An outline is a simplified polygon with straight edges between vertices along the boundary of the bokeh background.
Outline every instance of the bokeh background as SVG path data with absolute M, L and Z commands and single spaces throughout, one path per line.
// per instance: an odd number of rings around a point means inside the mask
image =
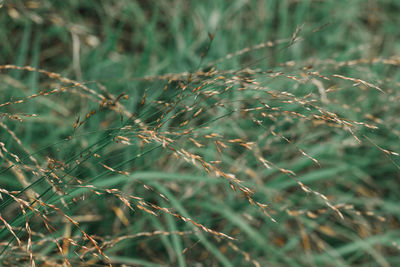
M 306 0 L 158 1 L 112 0 L 28 1 L 1 1 L 0 18 L 0 65 L 28 66 L 53 72 L 78 82 L 97 93 L 114 100 L 119 96 L 124 108 L 150 126 L 158 119 L 157 101 L 173 104 L 184 84 L 191 86 L 189 73 L 193 73 L 193 87 L 212 78 L 204 76 L 204 72 L 215 70 L 228 77 L 214 87 L 223 87 L 239 77 L 244 85 L 254 80 L 277 95 L 263 96 L 266 104 L 288 112 L 274 116 L 260 128 L 254 124 L 253 115 L 235 110 L 258 107 L 261 96 L 256 92 L 238 90 L 220 97 L 233 113 L 213 106 L 217 101 L 192 99 L 190 95 L 179 103 L 208 111 L 203 118 L 186 122 L 189 117 L 177 115 L 166 130 L 173 131 L 179 126 L 198 127 L 211 123 L 207 134 L 218 133 L 230 140 L 237 138 L 254 142 L 263 155 L 279 168 L 265 169 L 243 145 L 224 150 L 222 144 L 214 143 L 201 147 L 183 138 L 173 137 L 176 143 L 213 161 L 221 161 L 221 168 L 245 181 L 246 185 L 255 190 L 254 199 L 266 204 L 274 222 L 222 179 L 210 178 L 207 172 L 155 146 L 147 150 L 138 141 L 134 148 L 105 143 L 106 135 L 130 122 L 117 107 L 113 112 L 99 111 L 99 102 L 94 94 L 79 91 L 79 86 L 30 69 L 1 68 L 0 103 L 5 103 L 25 99 L 23 103 L 0 105 L 1 119 L 0 140 L 8 151 L 23 159 L 23 179 L 10 165 L 19 166 L 14 157 L 4 151 L 1 160 L 0 187 L 9 191 L 29 189 L 47 193 L 49 183 L 29 173 L 29 155 L 35 155 L 39 168 L 57 169 L 58 175 L 73 176 L 101 188 L 116 188 L 125 194 L 139 197 L 180 214 L 214 230 L 235 237 L 234 241 L 197 230 L 189 223 L 157 210 L 157 217 L 137 208 L 133 211 L 115 196 L 100 195 L 72 186 L 64 190 L 68 205 L 43 196 L 45 203 L 58 203 L 60 209 L 80 222 L 81 228 L 102 244 L 110 242 L 103 250 L 115 265 L 142 266 L 395 266 L 400 265 L 399 193 L 400 111 L 400 56 L 400 2 L 395 0 Z M 50 235 L 40 221 L 32 219 L 35 260 L 41 266 L 65 263 L 63 254 L 72 264 L 105 265 L 107 261 L 85 253 L 83 248 L 67 242 L 66 237 L 76 238 L 81 246 L 93 247 L 77 228 L 48 207 L 43 208 L 57 230 Z M 29 264 L 29 253 L 18 247 L 14 237 L 5 225 L 0 232 L 3 265 Z M 316 119 L 317 110 L 306 110 L 300 101 L 309 98 L 339 118 L 375 125 L 377 129 L 359 125 L 351 131 L 328 120 Z M 0 213 L 12 227 L 23 227 L 24 220 L 17 204 L 4 195 Z M 289 169 L 296 173 L 297 179 L 325 197 L 344 214 L 344 220 L 316 194 L 306 192 L 280 168 Z M 129 171 L 129 176 L 112 172 L 105 174 L 96 157 L 85 157 L 90 149 L 105 144 L 97 150 L 103 164 Z M 66 86 L 67 92 L 26 99 L 30 95 Z M 304 120 L 289 112 L 298 112 L 312 119 Z M 12 119 L 12 115 L 23 117 L 23 121 Z M 75 167 L 65 166 L 80 159 Z M 59 240 L 62 254 L 53 240 Z M 21 229 L 21 240 L 28 240 Z M 215 90 L 212 83 L 206 90 Z M 163 90 L 168 83 L 172 90 Z

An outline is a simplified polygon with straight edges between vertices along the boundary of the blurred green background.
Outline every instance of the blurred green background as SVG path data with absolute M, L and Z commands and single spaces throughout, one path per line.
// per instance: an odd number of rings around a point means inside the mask
M 360 144 L 347 131 L 285 116 L 269 128 L 291 139 L 296 144 L 289 144 L 279 137 L 275 138 L 246 118 L 232 117 L 211 125 L 213 131 L 246 137 L 268 147 L 268 159 L 280 166 L 295 171 L 301 181 L 342 207 L 345 219 L 341 219 L 316 196 L 304 193 L 295 182 L 278 171 L 261 169 L 249 153 L 238 148 L 220 157 L 227 170 L 243 175 L 248 186 L 256 189 L 255 199 L 270 206 L 277 224 L 272 222 L 220 180 L 209 179 L 204 171 L 176 162 L 164 152 L 156 150 L 138 158 L 135 151 L 118 147 L 101 150 L 109 166 L 135 158 L 130 179 L 113 174 L 105 177 L 91 160 L 73 175 L 96 178 L 96 187 L 114 188 L 154 201 L 215 230 L 234 236 L 236 241 L 219 240 L 205 233 L 153 235 L 128 238 L 105 250 L 115 264 L 154 266 L 337 266 L 396 266 L 400 264 L 399 249 L 400 240 L 398 203 L 400 194 L 398 160 L 395 154 L 388 155 L 383 149 L 399 152 L 400 120 L 399 68 L 400 62 L 400 0 L 354 0 L 192 1 L 76 0 L 64 1 L 8 1 L 0 8 L 0 64 L 26 65 L 50 71 L 80 82 L 99 93 L 108 92 L 117 96 L 123 92 L 130 96 L 123 103 L 131 113 L 142 115 L 144 121 L 151 123 L 153 111 L 151 100 L 173 101 L 176 94 L 161 92 L 168 81 L 140 79 L 147 76 L 208 70 L 211 63 L 218 71 L 248 68 L 284 73 L 301 77 L 305 70 L 331 77 L 329 81 L 322 80 L 325 88 L 329 88 L 328 103 L 319 98 L 320 83 L 311 79 L 299 84 L 289 79 L 257 76 L 262 85 L 279 92 L 289 92 L 301 98 L 311 93 L 329 110 L 341 117 L 377 125 L 377 130 L 360 127 L 357 131 Z M 46 155 L 67 161 L 103 138 L 105 129 L 122 127 L 119 117 L 101 113 L 88 120 L 84 127 L 74 132 L 73 127 L 75 120 L 98 107 L 98 103 L 75 95 L 60 94 L 1 108 L 2 114 L 39 114 L 38 118 L 25 118 L 23 125 L 17 121 L 4 121 L 8 128 L 15 132 L 29 152 L 37 155 L 41 165 L 46 166 Z M 167 215 L 154 216 L 124 208 L 126 221 L 114 209 L 121 206 L 118 201 L 91 194 L 64 212 L 78 216 L 92 211 L 103 217 L 81 224 L 88 233 L 110 239 L 150 231 L 194 231 L 191 226 Z M 35 72 L 14 70 L 1 70 L 0 102 L 13 101 L 60 85 Z M 22 190 L 21 185 L 3 163 L 0 186 L 9 190 Z M 0 130 L 0 139 L 10 151 L 22 157 L 27 156 L 3 126 Z M 37 254 L 60 260 L 55 243 L 36 246 Z M 385 93 L 347 80 L 331 78 L 333 74 L 360 79 L 379 86 Z M 235 92 L 225 98 L 229 102 L 244 96 L 253 106 L 256 94 Z M 219 157 L 215 147 L 210 146 L 200 150 L 208 159 L 215 160 Z M 300 154 L 298 148 L 320 161 L 320 167 Z M 13 237 L 4 230 L 0 235 L 3 247 Z M 3 264 L 17 264 L 6 251 L 2 256 Z M 283 102 L 275 103 L 272 98 L 271 103 L 293 111 L 300 111 Z M 68 228 L 54 218 L 62 237 Z M 206 122 L 225 113 L 213 109 Z M 18 208 L 2 206 L 2 213 L 10 214 Z M 137 179 L 153 187 L 154 191 L 145 190 Z M 79 262 L 74 252 L 68 251 L 71 262 Z M 82 193 L 77 189 L 70 189 L 71 197 Z M 207 103 L 195 103 L 195 107 L 208 108 Z M 148 105 L 140 104 L 146 91 Z M 73 137 L 70 143 L 62 141 L 73 132 Z M 170 202 L 156 196 L 163 193 Z M 237 56 L 229 56 L 248 47 Z M 38 184 L 37 188 L 45 190 L 46 186 Z M 93 266 L 105 263 L 92 261 Z

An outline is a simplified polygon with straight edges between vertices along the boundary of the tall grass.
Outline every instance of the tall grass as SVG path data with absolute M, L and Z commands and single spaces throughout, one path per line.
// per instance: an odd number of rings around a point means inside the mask
M 5 2 L 0 19 L 1 35 L 11 40 L 0 50 L 2 82 L 0 100 L 1 127 L 0 152 L 1 174 L 0 179 L 1 261 L 3 265 L 70 265 L 189 266 L 200 264 L 215 266 L 304 266 L 397 265 L 399 246 L 397 195 L 399 173 L 398 74 L 399 58 L 395 56 L 397 48 L 383 30 L 398 34 L 383 18 L 398 6 L 390 0 L 379 8 L 374 1 L 347 3 L 308 1 L 261 1 L 254 3 L 243 1 L 202 3 L 174 1 L 174 9 L 163 2 L 70 2 L 59 8 L 51 2 Z M 269 31 L 256 28 L 264 23 Z M 358 30 L 342 29 L 346 25 Z M 367 10 L 377 12 L 371 17 Z

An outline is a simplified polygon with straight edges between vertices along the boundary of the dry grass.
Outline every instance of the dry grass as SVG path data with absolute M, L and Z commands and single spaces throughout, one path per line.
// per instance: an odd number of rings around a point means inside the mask
M 223 239 L 236 251 L 241 250 L 229 240 L 236 240 L 235 236 L 212 229 L 169 208 L 156 204 L 162 199 L 168 201 L 167 197 L 145 183 L 141 183 L 145 189 L 161 198 L 151 200 L 113 188 L 96 187 L 95 180 L 106 179 L 112 175 L 130 176 L 136 169 L 133 159 L 146 157 L 153 150 L 158 150 L 164 156 L 158 158 L 154 168 L 167 169 L 169 164 L 180 164 L 182 170 L 190 168 L 204 172 L 212 179 L 223 179 L 239 196 L 258 208 L 272 222 L 277 223 L 271 203 L 258 202 L 254 196 L 256 188 L 245 185 L 252 181 L 256 184 L 266 182 L 257 173 L 261 167 L 282 173 L 288 179 L 294 180 L 303 191 L 314 195 L 324 203 L 328 209 L 294 211 L 286 209 L 289 215 L 295 217 L 304 214 L 313 219 L 331 211 L 344 221 L 344 214 L 354 210 L 354 206 L 335 202 L 334 196 L 329 197 L 304 184 L 295 172 L 270 160 L 268 151 L 277 143 L 283 142 L 297 150 L 290 157 L 304 157 L 314 163 L 314 168 L 320 168 L 319 161 L 278 130 L 283 125 L 305 124 L 311 129 L 332 128 L 329 134 L 334 136 L 334 131 L 347 131 L 358 143 L 363 138 L 358 135 L 359 127 L 378 129 L 374 121 L 353 121 L 330 111 L 324 106 L 324 102 L 336 101 L 328 94 L 333 90 L 337 92 L 342 85 L 339 80 L 351 81 L 356 88 L 384 91 L 385 90 L 367 81 L 338 74 L 323 75 L 308 67 L 299 67 L 293 62 L 287 62 L 290 68 L 287 72 L 246 68 L 241 70 L 228 70 L 220 71 L 212 67 L 206 72 L 172 74 L 142 78 L 150 84 L 162 81 L 166 86 L 150 89 L 161 91 L 155 98 L 146 97 L 146 90 L 138 103 L 149 108 L 141 114 L 132 114 L 124 103 L 130 92 L 114 95 L 103 86 L 98 90 L 90 88 L 89 84 L 71 80 L 58 74 L 26 66 L 4 65 L 0 67 L 4 77 L 11 70 L 40 73 L 43 87 L 38 93 L 0 103 L 0 107 L 6 108 L 0 125 L 17 145 L 15 154 L 7 149 L 8 144 L 2 142 L 0 156 L 4 161 L 3 174 L 8 172 L 17 179 L 23 189 L 18 191 L 1 190 L 3 198 L 1 220 L 5 227 L 3 231 L 9 232 L 17 242 L 3 243 L 7 253 L 14 253 L 13 262 L 21 262 L 28 257 L 32 266 L 38 261 L 52 265 L 59 261 L 51 257 L 41 257 L 40 249 L 48 243 L 57 244 L 53 256 L 59 254 L 60 260 L 71 266 L 79 259 L 88 263 L 101 262 L 113 264 L 102 250 L 126 239 L 133 239 L 141 236 L 194 234 L 194 231 L 178 232 L 157 231 L 132 235 L 116 235 L 111 239 L 90 235 L 79 225 L 102 217 L 101 213 L 91 212 L 81 221 L 67 215 L 70 205 L 75 206 L 90 194 L 101 195 L 117 199 L 130 210 L 125 210 L 119 205 L 113 207 L 116 217 L 125 225 L 130 225 L 126 212 L 138 210 L 156 216 L 165 213 L 194 226 L 199 230 Z M 81 151 L 67 160 L 46 151 L 32 153 L 34 144 L 24 144 L 20 137 L 26 124 L 25 119 L 30 118 L 30 124 L 40 119 L 40 114 L 29 114 L 23 109 L 28 103 L 41 104 L 38 100 L 46 98 L 72 111 L 68 114 L 58 114 L 69 128 L 70 135 L 60 141 L 64 144 L 75 143 Z M 295 86 L 315 83 L 320 91 L 298 96 L 288 91 L 271 89 L 268 85 L 269 80 L 288 79 L 293 81 Z M 87 126 L 95 115 L 99 117 L 99 132 L 105 132 L 103 138 L 94 143 L 86 141 L 91 132 L 86 132 Z M 368 63 L 398 64 L 395 59 L 378 60 L 360 60 L 342 63 L 320 62 L 322 68 L 331 63 L 336 68 Z M 126 162 L 118 163 L 111 160 L 115 151 L 120 154 L 127 150 L 141 151 Z M 77 175 L 80 169 L 93 168 L 100 174 L 96 177 Z M 311 250 L 312 237 L 300 231 L 306 250 Z M 242 252 L 247 261 L 259 266 L 246 252 Z M 245 49 L 226 57 L 226 59 L 252 50 Z M 227 155 L 235 159 L 235 163 L 223 162 Z M 79 230 L 79 235 L 71 237 L 71 227 Z M 388 156 L 399 154 L 380 148 Z M 213 159 L 206 154 L 207 150 L 215 151 Z M 10 122 L 19 126 L 16 130 L 9 129 Z M 67 257 L 69 249 L 75 250 L 76 255 Z M 374 216 L 373 211 L 366 211 L 366 216 Z M 381 222 L 386 221 L 382 216 L 376 216 Z M 80 100 L 78 106 L 72 99 Z M 223 129 L 217 125 L 229 125 Z M 76 119 L 73 114 L 82 114 Z M 50 148 L 55 148 L 56 144 L 50 144 Z M 329 235 L 330 228 L 324 228 Z M 252 49 L 265 46 L 261 44 Z M 256 135 L 261 131 L 263 136 Z
M 340 265 L 353 258 L 347 251 L 364 254 L 351 262 L 362 265 L 372 261 L 381 267 L 395 263 L 399 245 L 389 236 L 396 231 L 399 223 L 392 206 L 384 200 L 390 189 L 378 187 L 374 177 L 361 171 L 363 167 L 391 165 L 389 175 L 397 175 L 391 168 L 400 169 L 396 147 L 386 147 L 386 142 L 374 137 L 382 131 L 396 141 L 400 135 L 395 124 L 386 119 L 393 118 L 391 106 L 399 101 L 398 84 L 395 78 L 377 80 L 363 74 L 363 70 L 379 66 L 399 67 L 399 57 L 358 58 L 349 60 L 327 59 L 283 62 L 269 69 L 257 67 L 259 62 L 270 57 L 259 58 L 239 68 L 222 69 L 219 64 L 265 49 L 277 48 L 276 54 L 286 53 L 292 46 L 321 31 L 321 26 L 304 34 L 299 26 L 289 38 L 265 42 L 230 53 L 222 58 L 205 63 L 215 35 L 209 33 L 209 42 L 200 57 L 201 61 L 195 71 L 123 79 L 136 85 L 136 91 L 112 88 L 107 84 L 113 80 L 76 81 L 57 73 L 29 66 L 0 65 L 0 77 L 4 84 L 0 89 L 16 88 L 0 95 L 0 131 L 1 185 L 0 220 L 3 226 L 0 230 L 1 262 L 5 265 L 55 266 L 136 265 L 164 264 L 182 265 L 205 261 L 209 264 L 265 266 L 271 264 L 297 265 L 295 258 L 298 252 L 315 265 L 335 261 Z M 31 74 L 38 75 L 38 91 L 33 91 L 12 74 L 18 72 L 21 78 Z M 336 166 L 332 155 L 339 157 L 361 155 L 348 165 Z M 364 152 L 378 150 L 380 155 L 366 163 L 358 162 Z M 389 107 L 369 111 L 371 98 Z M 279 261 L 269 260 L 269 253 L 278 255 Z M 80 66 L 75 64 L 75 73 L 82 77 Z M 128 263 L 123 257 L 135 254 Z M 73 59 L 79 62 L 79 50 Z

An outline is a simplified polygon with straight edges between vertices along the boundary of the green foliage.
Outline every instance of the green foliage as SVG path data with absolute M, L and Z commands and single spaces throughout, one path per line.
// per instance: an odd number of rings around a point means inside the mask
M 399 175 L 399 56 L 399 1 L 352 0 L 208 1 L 46 1 L 5 1 L 0 9 L 0 38 L 4 41 L 0 49 L 0 188 L 0 260 L 2 265 L 68 265 L 189 266 L 200 264 L 207 266 L 360 266 L 371 265 L 386 266 L 399 264 Z

